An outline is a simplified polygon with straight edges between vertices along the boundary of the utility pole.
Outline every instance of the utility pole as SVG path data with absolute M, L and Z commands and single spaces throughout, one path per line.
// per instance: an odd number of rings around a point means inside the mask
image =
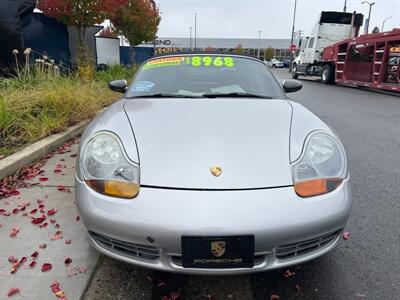
M 293 45 L 295 29 L 296 9 L 297 11 L 297 0 L 295 0 L 294 12 L 293 17 L 293 22 L 291 38 L 291 42 L 290 46 Z M 293 61 L 293 55 L 291 55 L 290 66 L 290 72 L 291 70 L 291 69 Z
M 345 0 L 344 6 L 344 10 L 342 11 L 347 12 L 347 0 Z
M 258 44 L 258 59 L 260 59 L 260 49 L 261 35 L 262 31 L 260 30 L 259 29 Z
M 360 4 L 368 4 L 369 6 L 369 10 L 368 21 L 366 25 L 365 32 L 367 35 L 369 31 L 369 29 L 371 14 L 372 6 L 376 4 L 375 2 L 371 2 L 373 3 L 366 1 L 364 1 Z
M 195 51 L 197 51 L 197 13 L 195 13 L 195 36 L 194 40 L 195 39 L 194 41 Z
M 192 26 L 190 26 L 190 51 L 192 51 Z
M 381 31 L 382 33 L 384 30 L 384 26 L 387 21 L 393 17 L 391 16 L 389 17 L 388 17 L 383 21 Z

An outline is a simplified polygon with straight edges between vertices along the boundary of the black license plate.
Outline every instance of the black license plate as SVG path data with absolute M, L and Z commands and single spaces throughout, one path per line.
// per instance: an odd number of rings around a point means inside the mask
M 254 265 L 254 236 L 250 235 L 246 236 L 220 237 L 200 237 L 182 236 L 182 262 L 184 268 L 252 268 Z

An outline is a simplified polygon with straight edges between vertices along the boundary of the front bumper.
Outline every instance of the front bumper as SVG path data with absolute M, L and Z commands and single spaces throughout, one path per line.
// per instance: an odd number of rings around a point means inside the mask
M 99 251 L 113 258 L 144 267 L 158 270 L 194 274 L 239 274 L 264 271 L 294 265 L 313 259 L 330 251 L 340 241 L 340 234 L 349 216 L 351 205 L 351 195 L 348 179 L 338 189 L 328 194 L 311 198 L 299 198 L 292 187 L 246 191 L 190 191 L 148 188 L 142 188 L 138 197 L 132 200 L 117 199 L 101 195 L 88 188 L 85 183 L 77 179 L 76 184 L 77 208 L 88 231 L 91 242 Z M 193 236 L 217 236 L 255 235 L 255 264 L 253 268 L 219 269 L 197 269 L 183 268 L 181 264 L 181 239 L 182 235 Z

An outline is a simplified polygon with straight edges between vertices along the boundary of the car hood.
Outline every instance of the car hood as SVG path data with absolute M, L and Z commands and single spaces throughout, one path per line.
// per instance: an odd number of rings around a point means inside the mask
M 191 189 L 246 189 L 276 187 L 292 185 L 289 148 L 292 107 L 286 100 L 241 99 L 169 99 L 132 99 L 126 101 L 124 107 L 133 129 L 139 154 L 141 173 L 141 186 L 148 186 Z M 222 168 L 222 174 L 218 177 L 213 176 L 209 170 L 214 166 Z

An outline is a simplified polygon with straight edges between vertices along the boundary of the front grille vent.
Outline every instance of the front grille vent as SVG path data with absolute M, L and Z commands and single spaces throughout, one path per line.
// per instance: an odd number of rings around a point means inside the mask
M 125 242 L 118 240 L 99 234 L 92 232 L 90 234 L 95 241 L 103 247 L 108 248 L 112 251 L 116 251 L 127 256 L 140 258 L 148 260 L 154 260 L 158 259 L 160 255 L 159 253 L 159 249 L 151 246 L 147 246 L 141 245 Z
M 285 245 L 278 247 L 276 253 L 276 257 L 280 259 L 286 259 L 314 251 L 330 243 L 337 238 L 341 231 L 336 231 L 336 232 L 326 235 L 313 239 L 292 244 Z

